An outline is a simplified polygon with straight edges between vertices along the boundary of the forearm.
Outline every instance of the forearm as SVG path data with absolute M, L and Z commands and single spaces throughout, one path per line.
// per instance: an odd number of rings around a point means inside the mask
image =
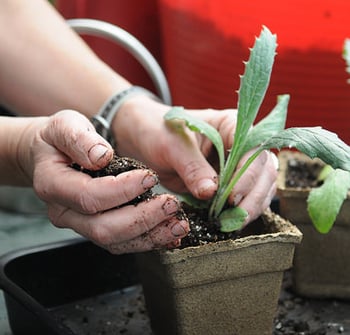
M 46 0 L 1 0 L 0 5 L 0 69 L 2 78 L 0 82 L 0 102 L 12 110 L 22 115 L 48 115 L 62 109 L 76 109 L 90 117 L 95 114 L 108 97 L 116 92 L 121 91 L 130 85 L 126 80 L 119 76 L 100 60 L 96 56 L 83 41 L 83 40 L 70 29 L 64 20 Z
M 32 171 L 28 171 L 28 167 L 31 166 L 30 159 L 31 159 L 30 148 L 33 137 L 30 136 L 33 125 L 33 118 L 24 118 L 0 117 L 0 184 L 27 186 L 31 186 L 32 182 Z M 36 122 L 40 122 L 41 119 L 36 119 Z

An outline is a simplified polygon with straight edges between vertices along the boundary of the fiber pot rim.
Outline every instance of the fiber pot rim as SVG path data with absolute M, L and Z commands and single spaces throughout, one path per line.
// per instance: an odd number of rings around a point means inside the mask
M 272 232 L 258 235 L 252 235 L 236 239 L 237 240 L 229 240 L 192 247 L 188 247 L 183 249 L 161 250 L 156 251 L 158 252 L 163 264 L 168 264 L 180 262 L 190 258 L 199 257 L 209 254 L 224 252 L 231 250 L 235 250 L 245 248 L 256 245 L 274 242 L 299 244 L 302 239 L 302 234 L 298 228 L 289 221 L 281 217 L 277 214 L 268 209 L 262 215 L 263 220 L 268 224 L 271 224 L 271 231 Z

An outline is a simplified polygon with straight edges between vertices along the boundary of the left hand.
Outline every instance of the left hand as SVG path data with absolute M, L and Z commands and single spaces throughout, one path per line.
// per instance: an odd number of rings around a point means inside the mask
M 148 169 L 137 169 L 121 173 L 116 176 L 108 176 L 95 178 L 74 169 L 70 165 L 74 162 L 83 167 L 90 170 L 98 170 L 106 166 L 111 160 L 113 156 L 113 150 L 109 143 L 97 134 L 93 126 L 85 116 L 73 111 L 65 110 L 48 117 L 26 119 L 28 123 L 23 132 L 19 134 L 20 139 L 16 151 L 16 157 L 19 165 L 39 197 L 47 204 L 49 218 L 54 225 L 60 228 L 69 228 L 113 253 L 137 252 L 166 247 L 170 248 L 178 246 L 181 238 L 187 234 L 189 229 L 187 220 L 179 215 L 180 204 L 174 195 L 166 194 L 157 195 L 146 201 L 141 202 L 136 206 L 127 204 L 132 200 L 157 184 L 158 179 L 154 172 Z

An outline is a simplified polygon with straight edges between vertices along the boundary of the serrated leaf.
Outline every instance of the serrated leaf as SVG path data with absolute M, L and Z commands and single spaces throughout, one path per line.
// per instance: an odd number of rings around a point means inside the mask
M 276 35 L 273 35 L 268 28 L 264 27 L 263 28 L 260 35 L 256 40 L 254 46 L 251 50 L 250 56 L 248 62 L 246 63 L 244 75 L 241 78 L 240 87 L 238 93 L 238 115 L 236 132 L 234 142 L 240 145 L 251 127 L 255 119 L 266 92 L 269 83 L 277 47 L 276 39 Z
M 308 211 L 311 219 L 316 229 L 321 233 L 328 233 L 332 227 L 340 210 L 344 200 L 346 199 L 350 186 L 350 173 L 339 169 L 335 169 L 327 177 L 324 183 L 320 187 L 312 189 L 308 197 L 307 203 L 308 205 Z
M 295 148 L 302 152 L 311 158 L 317 157 L 334 168 L 335 169 L 339 168 L 350 172 L 350 147 L 346 144 L 334 133 L 319 127 L 301 127 L 299 128 L 289 128 L 284 130 L 273 136 L 261 146 L 261 149 L 270 149 Z
M 230 208 L 225 210 L 220 214 L 219 218 L 221 227 L 219 228 L 223 232 L 230 232 L 235 231 L 241 229 L 248 215 L 247 211 L 239 207 L 232 207 Z
M 249 60 L 245 64 L 245 70 L 243 75 L 241 76 L 240 87 L 238 91 L 238 109 L 236 129 L 235 131 L 233 145 L 227 158 L 225 168 L 223 172 L 221 181 L 223 185 L 227 184 L 231 178 L 239 160 L 242 156 L 242 147 L 246 141 L 246 137 L 255 120 L 269 84 L 270 79 L 277 47 L 276 39 L 276 35 L 272 34 L 267 27 L 263 27 L 259 37 L 255 41 L 253 48 L 251 50 Z
M 187 127 L 193 131 L 200 133 L 204 135 L 212 142 L 216 149 L 219 157 L 220 171 L 223 169 L 225 156 L 224 155 L 224 147 L 222 139 L 220 133 L 216 129 L 206 122 L 189 114 L 189 113 L 185 112 L 184 108 L 175 107 L 168 111 L 163 118 L 167 121 L 175 120 L 176 119 L 181 120 L 185 122 Z
M 261 144 L 285 128 L 287 111 L 290 95 L 282 95 L 278 97 L 277 103 L 272 111 L 249 131 L 248 135 L 243 147 L 240 152 L 244 154 L 253 148 Z

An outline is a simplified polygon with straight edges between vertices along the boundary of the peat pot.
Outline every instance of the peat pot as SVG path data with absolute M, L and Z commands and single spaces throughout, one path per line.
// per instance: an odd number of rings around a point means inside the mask
M 254 234 L 234 240 L 230 240 L 180 249 L 154 251 L 138 254 L 138 264 L 146 302 L 146 307 L 150 317 L 152 328 L 155 334 L 180 335 L 216 334 L 225 335 L 271 335 L 272 331 L 273 319 L 275 315 L 284 271 L 291 267 L 295 246 L 301 241 L 302 235 L 296 227 L 273 212 L 268 211 L 248 227 L 255 230 Z
M 278 194 L 280 205 L 280 215 L 289 220 L 299 228 L 303 235 L 303 240 L 301 244 L 296 247 L 293 270 L 293 282 L 294 290 L 300 295 L 318 298 L 331 298 L 350 299 L 350 251 L 349 247 L 350 243 L 350 192 L 343 204 L 336 221 L 330 232 L 326 234 L 322 234 L 315 230 L 307 211 L 307 198 L 311 189 L 307 188 L 286 187 L 286 179 L 290 162 L 300 160 L 312 165 L 316 170 L 318 165 L 323 163 L 317 159 L 312 160 L 304 154 L 285 150 L 278 155 L 280 168 L 278 179 Z

